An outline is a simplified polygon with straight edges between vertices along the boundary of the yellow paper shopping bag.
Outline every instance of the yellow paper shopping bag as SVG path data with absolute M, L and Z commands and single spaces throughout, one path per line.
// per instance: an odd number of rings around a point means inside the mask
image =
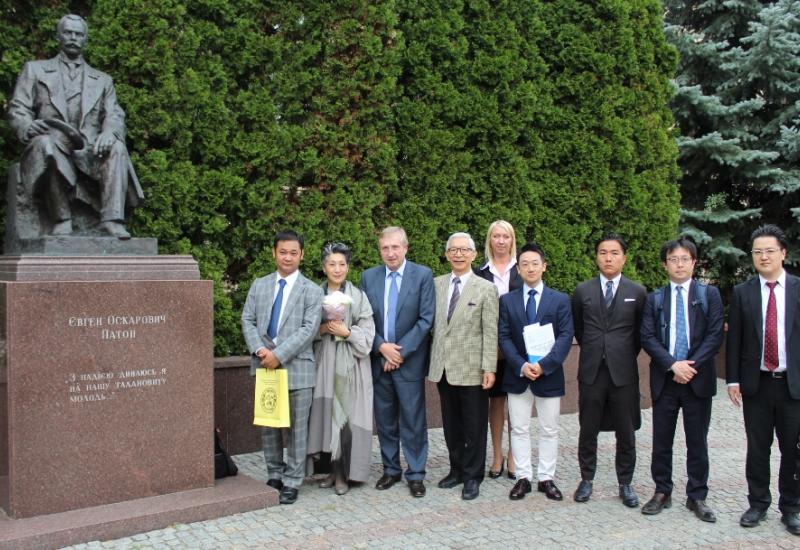
M 257 368 L 256 377 L 254 407 L 254 425 L 281 428 L 290 426 L 289 402 L 288 393 L 288 372 L 284 369 L 271 369 Z

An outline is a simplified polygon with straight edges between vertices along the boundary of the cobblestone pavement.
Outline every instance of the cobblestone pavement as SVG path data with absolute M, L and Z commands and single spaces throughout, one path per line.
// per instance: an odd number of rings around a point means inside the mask
M 436 482 L 448 472 L 447 455 L 441 429 L 431 429 L 426 498 L 412 498 L 403 482 L 384 492 L 373 489 L 382 469 L 376 439 L 373 445 L 373 462 L 370 482 L 353 488 L 344 496 L 336 496 L 332 489 L 320 489 L 312 479 L 305 480 L 297 503 L 190 524 L 177 524 L 167 528 L 108 542 L 93 542 L 72 547 L 76 549 L 247 548 L 312 549 L 339 548 L 531 548 L 765 548 L 800 548 L 800 537 L 790 535 L 779 521 L 776 480 L 778 449 L 774 445 L 772 457 L 774 503 L 765 521 L 756 528 L 744 529 L 737 522 L 747 506 L 744 472 L 745 438 L 741 412 L 728 401 L 722 381 L 713 408 L 709 440 L 711 463 L 709 504 L 719 517 L 716 524 L 703 523 L 684 507 L 683 494 L 686 480 L 684 439 L 679 426 L 675 447 L 673 507 L 656 516 L 643 516 L 638 509 L 625 508 L 618 497 L 613 464 L 614 434 L 600 434 L 598 472 L 591 501 L 582 505 L 571 500 L 579 479 L 577 456 L 578 415 L 562 415 L 556 482 L 566 497 L 562 502 L 549 501 L 535 490 L 522 501 L 510 501 L 507 496 L 514 482 L 504 476 L 497 480 L 485 479 L 478 499 L 468 502 L 460 500 L 460 487 L 448 490 L 436 488 Z M 651 444 L 651 410 L 643 411 L 643 427 L 637 434 L 638 463 L 633 484 L 643 504 L 652 495 L 653 485 L 649 472 Z M 242 473 L 265 480 L 264 460 L 259 452 L 234 457 Z M 535 469 L 537 432 L 535 420 L 531 428 Z

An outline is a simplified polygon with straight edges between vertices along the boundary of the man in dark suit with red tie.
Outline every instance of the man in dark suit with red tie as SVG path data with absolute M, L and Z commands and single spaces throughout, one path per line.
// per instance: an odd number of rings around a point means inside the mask
M 635 431 L 641 424 L 639 397 L 638 355 L 641 347 L 639 329 L 647 293 L 644 287 L 621 275 L 626 259 L 627 245 L 621 236 L 609 232 L 596 243 L 596 262 L 600 271 L 599 276 L 579 284 L 571 297 L 575 335 L 580 347 L 578 378 L 579 384 L 579 421 L 580 425 L 578 456 L 582 479 L 574 495 L 575 502 L 587 502 L 591 495 L 597 460 L 597 437 L 603 426 L 604 415 L 608 417 L 616 436 L 616 470 L 619 486 L 619 494 L 625 507 L 639 507 L 639 500 L 632 486 L 636 455 L 635 442 Z
M 771 504 L 770 483 L 770 453 L 774 432 L 777 436 L 781 455 L 778 483 L 781 520 L 791 534 L 800 535 L 800 481 L 795 475 L 795 448 L 800 430 L 800 306 L 800 279 L 785 272 L 783 265 L 787 251 L 788 241 L 783 231 L 774 225 L 763 225 L 751 235 L 753 263 L 759 276 L 735 287 L 730 307 L 726 355 L 728 394 L 734 405 L 743 404 L 744 419 L 747 441 L 746 471 L 749 507 L 741 517 L 740 524 L 744 527 L 755 527 L 764 517 Z
M 709 463 L 707 438 L 712 410 L 712 401 L 717 389 L 715 359 L 723 340 L 723 305 L 718 289 L 693 279 L 697 256 L 696 246 L 690 239 L 683 237 L 664 243 L 659 253 L 670 283 L 648 295 L 641 326 L 642 347 L 651 357 L 650 384 L 653 403 L 653 439 L 651 473 L 656 486 L 654 496 L 641 508 L 644 515 L 654 515 L 671 506 L 673 445 L 679 411 L 683 413 L 687 452 L 686 506 L 702 521 L 715 522 L 717 517 L 706 503 L 708 489 Z

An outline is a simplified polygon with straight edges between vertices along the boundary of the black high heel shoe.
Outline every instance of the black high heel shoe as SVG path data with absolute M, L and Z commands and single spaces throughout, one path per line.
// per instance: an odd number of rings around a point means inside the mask
M 505 458 L 501 463 L 501 467 L 499 471 L 495 471 L 490 469 L 488 472 L 488 477 L 492 479 L 496 479 L 502 476 L 503 473 L 505 468 Z

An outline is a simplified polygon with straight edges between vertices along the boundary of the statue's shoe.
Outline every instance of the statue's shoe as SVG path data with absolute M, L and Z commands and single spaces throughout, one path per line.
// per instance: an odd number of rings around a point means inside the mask
M 118 238 L 122 240 L 130 239 L 131 235 L 126 231 L 125 227 L 121 223 L 108 221 L 101 223 L 101 227 L 105 232 L 114 237 Z
M 51 231 L 51 236 L 66 236 L 72 234 L 72 225 L 71 220 L 67 220 L 56 223 Z

